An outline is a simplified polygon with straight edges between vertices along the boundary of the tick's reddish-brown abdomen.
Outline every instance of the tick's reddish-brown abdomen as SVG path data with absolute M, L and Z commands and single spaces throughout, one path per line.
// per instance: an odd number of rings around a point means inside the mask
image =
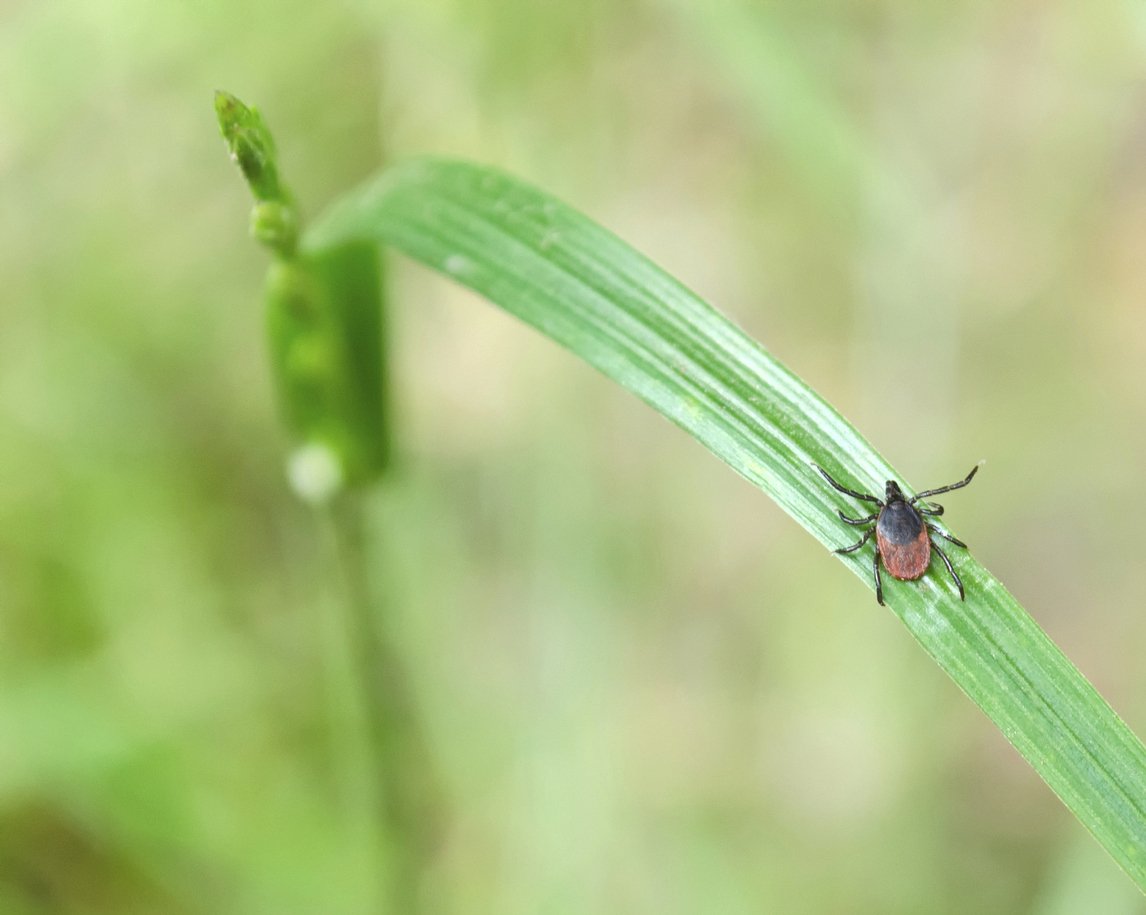
M 912 580 L 920 578 L 929 566 L 931 546 L 927 530 L 920 515 L 907 502 L 895 501 L 890 503 L 880 512 L 876 528 L 877 542 L 884 566 L 891 575 L 900 580 Z

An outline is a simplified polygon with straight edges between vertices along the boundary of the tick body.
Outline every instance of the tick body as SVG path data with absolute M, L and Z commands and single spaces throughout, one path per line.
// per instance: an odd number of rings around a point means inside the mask
M 931 496 L 965 487 L 971 482 L 978 469 L 977 464 L 962 481 L 932 490 L 928 490 L 908 499 L 895 481 L 887 481 L 884 499 L 849 489 L 836 482 L 823 468 L 815 467 L 833 488 L 854 498 L 877 505 L 878 511 L 862 518 L 851 518 L 838 510 L 840 519 L 853 526 L 869 526 L 857 544 L 833 551 L 839 554 L 856 552 L 875 534 L 875 549 L 873 567 L 877 601 L 884 604 L 880 571 L 880 560 L 889 574 L 900 580 L 916 580 L 924 575 L 929 566 L 932 550 L 939 555 L 958 590 L 960 599 L 964 599 L 964 588 L 947 555 L 932 539 L 933 534 L 966 549 L 965 544 L 927 520 L 928 516 L 937 517 L 943 514 L 943 506 L 922 501 Z

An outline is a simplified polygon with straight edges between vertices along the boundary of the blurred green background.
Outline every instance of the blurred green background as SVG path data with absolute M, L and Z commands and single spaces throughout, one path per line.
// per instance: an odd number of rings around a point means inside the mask
M 364 773 L 339 628 L 339 593 L 319 524 L 288 492 L 265 359 L 259 284 L 268 258 L 245 234 L 250 200 L 217 135 L 211 91 L 224 87 L 262 108 L 278 138 L 286 178 L 311 214 L 389 159 L 435 151 L 495 164 L 541 185 L 602 221 L 727 313 L 839 407 L 919 487 L 947 483 L 988 458 L 973 487 L 948 499 L 948 519 L 1141 735 L 1146 732 L 1146 622 L 1140 516 L 1146 513 L 1146 12 L 1131 2 L 1044 0 L 907 4 L 874 0 L 585 0 L 388 0 L 334 3 L 11 0 L 0 24 L 0 913 L 361 913 L 377 911 L 377 855 L 362 797 Z M 1144 913 L 1143 899 L 1022 760 L 863 588 L 768 500 L 628 394 L 467 292 L 395 258 L 390 316 L 396 468 L 371 501 L 369 547 L 449 807 L 445 836 L 426 880 L 432 911 L 447 913 Z

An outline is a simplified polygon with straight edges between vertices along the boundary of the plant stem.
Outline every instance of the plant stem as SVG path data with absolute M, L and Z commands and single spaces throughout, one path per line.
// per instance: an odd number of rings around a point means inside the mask
M 441 794 L 412 694 L 411 683 L 395 643 L 392 616 L 384 606 L 378 582 L 378 549 L 367 550 L 374 531 L 369 531 L 362 497 L 353 493 L 332 504 L 328 515 L 344 596 L 344 627 L 350 675 L 359 694 L 370 785 L 368 800 L 389 863 L 384 896 L 390 904 L 383 911 L 415 914 L 425 910 L 419 885 L 438 845 L 441 829 Z

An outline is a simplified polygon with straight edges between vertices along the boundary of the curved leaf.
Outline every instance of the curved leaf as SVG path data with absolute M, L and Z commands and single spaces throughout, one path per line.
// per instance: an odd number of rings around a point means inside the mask
M 820 464 L 844 483 L 880 493 L 884 479 L 903 479 L 839 413 L 732 323 L 617 237 L 548 195 L 498 172 L 457 161 L 418 160 L 385 172 L 338 203 L 305 234 L 302 245 L 313 254 L 363 239 L 386 243 L 471 288 L 560 343 L 645 400 L 763 490 L 827 547 L 839 547 L 856 538 L 835 515 L 836 507 L 854 508 L 826 486 L 811 465 Z M 968 591 L 965 604 L 935 567 L 920 581 L 906 584 L 884 578 L 887 602 L 923 647 L 988 716 L 1134 880 L 1146 890 L 1146 749 L 996 578 L 967 553 L 951 551 Z M 870 550 L 841 558 L 871 587 Z

